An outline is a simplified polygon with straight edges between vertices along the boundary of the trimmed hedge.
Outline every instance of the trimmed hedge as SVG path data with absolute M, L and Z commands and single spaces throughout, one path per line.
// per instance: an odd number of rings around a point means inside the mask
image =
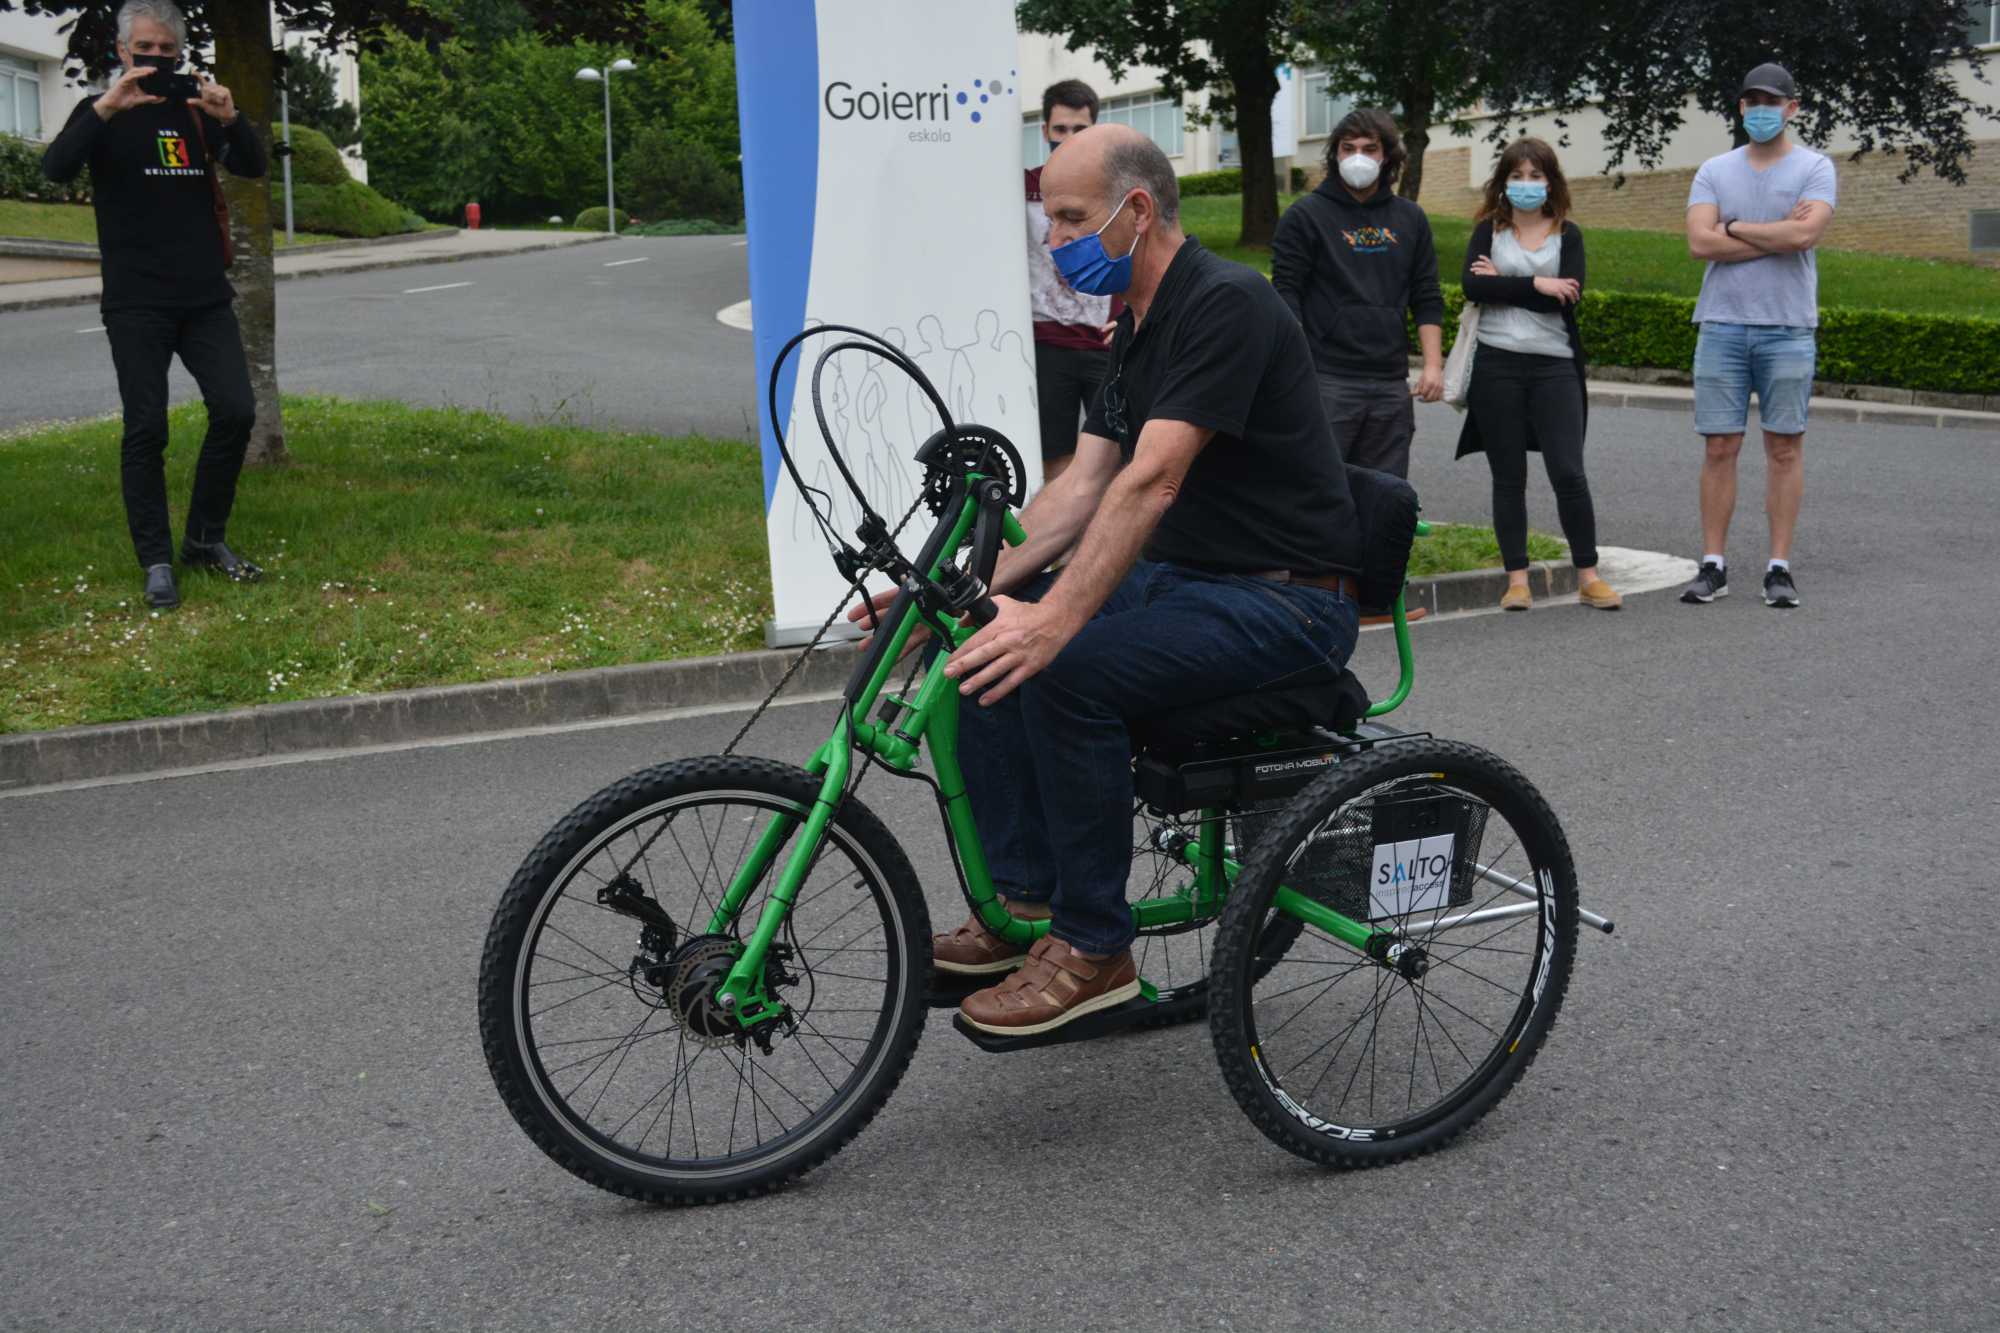
M 294 182 L 322 186 L 340 186 L 353 179 L 344 157 L 328 137 L 318 130 L 303 125 L 292 125 L 291 130 Z
M 89 170 L 80 171 L 76 178 L 67 184 L 52 182 L 43 175 L 41 164 L 46 147 L 9 134 L 0 134 L 0 198 L 42 202 L 67 202 L 86 203 L 91 199 Z
M 294 184 L 294 224 L 301 230 L 347 237 L 369 238 L 402 233 L 420 228 L 411 224 L 414 215 L 361 182 L 350 179 L 341 185 Z
M 1242 194 L 1241 170 L 1232 168 L 1207 172 L 1193 173 L 1179 177 L 1179 191 L 1182 197 Z
M 1827 381 L 1960 394 L 2000 395 L 2000 320 L 1840 308 L 1822 309 L 1818 338 L 1817 377 Z M 1578 310 L 1579 330 L 1591 364 L 1668 369 L 1691 374 L 1698 329 L 1692 321 L 1695 300 L 1661 294 L 1588 291 Z M 1447 351 L 1455 337 L 1464 295 L 1460 288 L 1446 284 L 1445 347 Z M 1413 354 L 1419 350 L 1412 326 L 1409 341 Z
M 571 225 L 575 230 L 594 231 L 607 231 L 610 216 L 609 211 L 605 206 L 597 206 L 581 211 Z M 622 233 L 631 225 L 632 217 L 621 208 L 619 212 L 619 223 L 618 230 Z

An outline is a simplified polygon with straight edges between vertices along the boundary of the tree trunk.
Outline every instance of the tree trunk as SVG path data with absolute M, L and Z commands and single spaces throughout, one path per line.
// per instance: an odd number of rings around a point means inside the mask
M 1231 84 L 1242 182 L 1241 232 L 1238 244 L 1247 247 L 1269 247 L 1274 235 L 1278 217 L 1276 172 L 1273 158 L 1270 108 L 1279 90 L 1275 57 L 1269 48 L 1267 27 L 1246 24 L 1232 32 L 1223 53 L 1224 70 Z
M 1423 168 L 1435 106 L 1435 91 L 1426 84 L 1408 84 L 1402 91 L 1403 109 L 1401 131 L 1407 158 L 1399 183 L 1398 194 L 1412 201 L 1418 200 L 1423 180 Z
M 236 291 L 235 310 L 242 332 L 256 407 L 256 417 L 245 461 L 251 466 L 288 463 L 276 370 L 276 315 L 271 180 L 281 168 L 274 156 L 270 168 L 263 178 L 245 179 L 221 172 L 231 216 L 235 256 L 229 277 Z M 210 6 L 216 53 L 215 77 L 230 90 L 237 107 L 263 141 L 269 157 L 276 100 L 276 72 L 269 0 Z

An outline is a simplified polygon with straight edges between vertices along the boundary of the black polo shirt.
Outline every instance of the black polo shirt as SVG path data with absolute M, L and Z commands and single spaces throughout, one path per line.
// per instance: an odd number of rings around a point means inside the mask
M 1360 570 L 1358 518 L 1323 411 L 1310 350 L 1300 326 L 1266 278 L 1248 267 L 1218 258 L 1189 237 L 1170 263 L 1141 327 L 1128 308 L 1117 321 L 1111 372 L 1093 396 L 1084 430 L 1116 441 L 1128 462 L 1147 420 L 1179 421 L 1215 431 L 1147 544 L 1144 558 L 1221 572 L 1322 574 Z

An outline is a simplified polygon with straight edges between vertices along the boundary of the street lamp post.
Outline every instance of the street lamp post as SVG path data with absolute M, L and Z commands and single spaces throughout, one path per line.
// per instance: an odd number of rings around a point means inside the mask
M 574 75 L 578 82 L 602 82 L 604 86 L 604 111 L 606 154 L 608 230 L 614 235 L 618 232 L 613 169 L 610 87 L 612 74 L 636 69 L 633 60 L 622 58 L 609 64 L 601 75 L 593 66 L 581 69 Z

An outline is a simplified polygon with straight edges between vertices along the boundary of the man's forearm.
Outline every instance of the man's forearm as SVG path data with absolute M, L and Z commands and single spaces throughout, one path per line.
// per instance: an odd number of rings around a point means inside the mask
M 44 176 L 54 182 L 65 183 L 75 178 L 88 162 L 94 142 L 104 123 L 95 112 L 93 103 L 92 110 L 76 113 L 45 151 L 42 166 Z
M 1428 370 L 1442 366 L 1444 357 L 1442 345 L 1442 326 L 1435 324 L 1420 324 L 1417 331 L 1424 365 Z
M 1747 244 L 1762 254 L 1789 253 L 1809 248 L 1810 242 L 1805 223 L 1794 219 L 1772 222 L 1758 223 L 1737 221 L 1730 226 L 1730 234 L 1737 240 Z
M 1713 262 L 1740 262 L 1764 257 L 1768 252 L 1745 240 L 1731 237 L 1718 226 L 1690 233 L 1690 250 L 1695 258 Z
M 1020 546 L 1003 549 L 996 568 L 990 591 L 1007 594 L 1036 576 L 1076 544 L 1104 492 L 1087 469 L 1073 466 L 1038 492 L 1018 517 L 1027 538 Z
M 1108 598 L 1136 562 L 1152 532 L 1173 501 L 1174 493 L 1157 478 L 1127 468 L 1114 479 L 1083 535 L 1080 547 L 1045 601 L 1063 611 L 1074 628 L 1080 628 Z

